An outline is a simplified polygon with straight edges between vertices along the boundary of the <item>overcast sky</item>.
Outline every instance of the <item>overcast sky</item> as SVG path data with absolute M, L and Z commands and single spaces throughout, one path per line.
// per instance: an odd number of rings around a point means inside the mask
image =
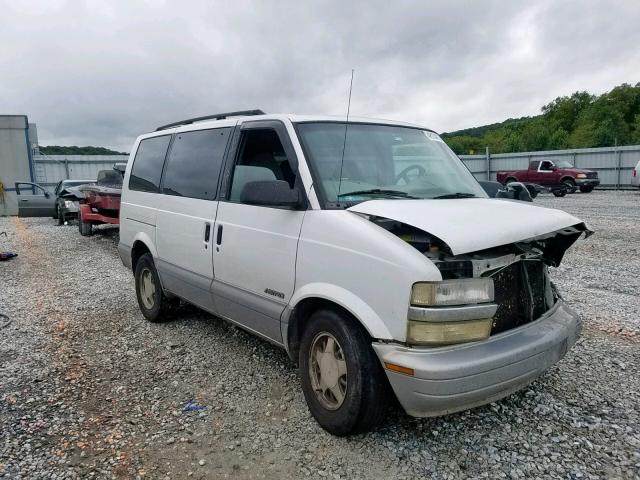
M 27 114 L 37 124 L 41 145 L 98 145 L 128 151 L 135 137 L 166 122 L 222 111 L 259 107 L 268 112 L 345 114 L 351 68 L 355 69 L 351 115 L 390 118 L 423 124 L 441 132 L 496 122 L 511 117 L 537 114 L 543 104 L 579 89 L 601 94 L 617 84 L 640 82 L 640 3 L 636 0 L 618 2 L 512 1 L 433 2 L 429 1 L 188 1 L 30 1 L 0 0 L 0 114 Z

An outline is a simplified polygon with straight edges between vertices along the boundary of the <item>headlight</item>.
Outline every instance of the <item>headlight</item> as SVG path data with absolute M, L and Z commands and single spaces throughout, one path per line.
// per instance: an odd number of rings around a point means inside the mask
M 446 280 L 438 282 L 423 282 L 415 283 L 412 288 L 411 299 L 411 304 L 417 306 L 444 306 L 472 304 L 490 302 L 494 301 L 494 288 L 493 279 L 489 278 L 472 278 L 470 279 L 458 279 Z
M 587 178 L 587 175 L 582 173 L 580 173 L 576 175 L 576 178 Z
M 65 207 L 68 208 L 72 208 L 74 206 L 74 202 L 69 200 L 65 200 L 64 203 Z
M 446 322 L 431 322 L 409 321 L 407 335 L 407 343 L 414 345 L 427 345 L 431 346 L 455 344 L 483 340 L 489 337 L 492 326 L 492 319 L 486 319 Z

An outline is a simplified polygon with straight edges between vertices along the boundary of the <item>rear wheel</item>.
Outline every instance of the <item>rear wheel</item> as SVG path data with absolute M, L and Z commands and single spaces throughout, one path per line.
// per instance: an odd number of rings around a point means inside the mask
M 366 432 L 375 428 L 384 418 L 390 396 L 388 383 L 379 360 L 373 350 L 367 333 L 347 315 L 331 310 L 319 310 L 312 315 L 303 334 L 299 356 L 301 382 L 307 404 L 313 416 L 324 429 L 333 434 L 340 436 Z
M 570 178 L 567 178 L 562 181 L 562 183 L 565 187 L 567 191 L 567 193 L 572 194 L 576 192 L 577 191 L 577 187 L 574 180 Z
M 579 188 L 581 193 L 589 193 L 593 191 L 594 189 L 594 187 L 592 186 L 580 186 Z
M 136 294 L 140 310 L 145 318 L 151 322 L 158 322 L 166 320 L 171 309 L 172 303 L 164 293 L 154 264 L 152 255 L 149 253 L 144 253 L 137 261 L 134 274 L 136 290 Z

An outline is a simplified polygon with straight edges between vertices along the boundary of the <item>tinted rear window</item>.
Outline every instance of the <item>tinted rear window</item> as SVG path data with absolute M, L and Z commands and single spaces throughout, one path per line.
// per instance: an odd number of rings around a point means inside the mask
M 158 192 L 160 179 L 166 153 L 171 136 L 165 134 L 164 136 L 154 137 L 142 140 L 139 145 L 134 161 L 129 182 L 129 189 L 146 192 Z
M 175 136 L 165 171 L 162 188 L 162 193 L 199 199 L 212 200 L 216 196 L 218 181 L 224 155 L 231 128 L 210 129 L 179 133 Z

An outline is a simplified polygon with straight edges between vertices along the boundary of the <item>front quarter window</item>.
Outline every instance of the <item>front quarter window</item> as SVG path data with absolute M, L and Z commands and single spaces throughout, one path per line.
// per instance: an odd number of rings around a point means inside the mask
M 385 125 L 335 122 L 310 122 L 297 124 L 297 129 L 316 183 L 319 187 L 328 207 L 345 204 L 350 205 L 374 198 L 410 198 L 427 199 L 478 197 L 487 198 L 486 194 L 469 171 L 438 135 L 433 132 L 416 128 Z

